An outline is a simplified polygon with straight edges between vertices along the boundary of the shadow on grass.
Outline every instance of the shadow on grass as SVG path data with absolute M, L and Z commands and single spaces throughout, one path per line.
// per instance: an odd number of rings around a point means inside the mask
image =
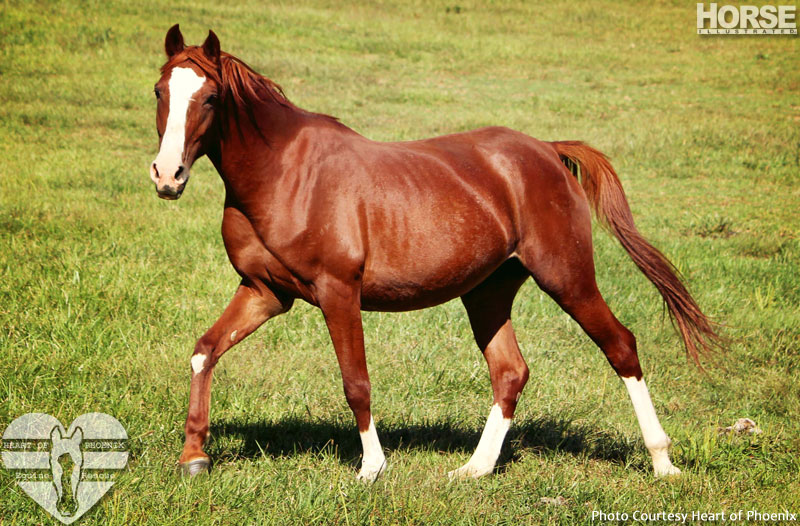
M 211 433 L 214 440 L 206 449 L 216 461 L 243 458 L 255 459 L 265 455 L 273 457 L 288 456 L 300 453 L 319 453 L 326 452 L 336 455 L 342 462 L 358 464 L 361 453 L 361 443 L 354 424 L 335 421 L 311 420 L 291 417 L 271 422 L 255 422 L 224 421 L 211 424 Z M 502 471 L 519 458 L 519 451 L 528 450 L 544 454 L 562 452 L 627 465 L 635 456 L 636 444 L 621 434 L 608 432 L 566 419 L 543 417 L 515 422 L 508 434 L 497 469 Z M 380 425 L 378 430 L 382 445 L 387 452 L 405 449 L 446 452 L 472 453 L 477 445 L 482 429 L 472 429 L 446 422 L 419 424 L 394 424 Z

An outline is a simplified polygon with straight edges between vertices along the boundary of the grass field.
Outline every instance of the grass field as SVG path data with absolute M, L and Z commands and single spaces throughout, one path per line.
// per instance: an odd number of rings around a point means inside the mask
M 78 524 L 592 524 L 592 512 L 800 511 L 800 240 L 800 46 L 796 37 L 702 37 L 695 34 L 695 2 L 482 2 L 467 0 L 342 3 L 337 1 L 245 2 L 68 1 L 59 2 L 2 1 L 0 14 L 0 428 L 27 412 L 49 412 L 66 424 L 89 410 L 109 413 L 121 421 L 130 435 L 130 463 L 112 491 Z M 181 448 L 194 341 L 216 320 L 239 282 L 220 241 L 223 185 L 206 158 L 197 163 L 183 199 L 173 203 L 157 199 L 146 170 L 157 151 L 152 87 L 163 59 L 163 34 L 178 21 L 189 43 L 199 43 L 213 27 L 224 47 L 279 83 L 298 106 L 335 115 L 368 138 L 399 141 L 500 123 L 545 140 L 582 139 L 610 155 L 625 187 L 640 230 L 682 270 L 699 304 L 724 326 L 731 343 L 703 373 L 687 362 L 656 293 L 615 241 L 598 228 L 594 237 L 599 285 L 614 312 L 637 336 L 646 378 L 683 477 L 656 481 L 626 392 L 595 345 L 532 282 L 525 285 L 514 307 L 515 328 L 532 374 L 494 477 L 449 483 L 445 474 L 469 459 L 492 401 L 488 374 L 459 301 L 424 311 L 399 314 L 367 313 L 364 317 L 376 423 L 391 466 L 372 487 L 354 481 L 361 449 L 321 313 L 300 302 L 224 356 L 217 369 L 211 403 L 213 475 L 188 481 L 175 474 Z M 11 471 L 0 471 L 0 525 L 56 523 L 18 488 Z M 753 418 L 764 431 L 758 436 L 720 436 L 716 430 L 741 417 Z M 541 497 L 564 497 L 563 505 L 542 503 Z

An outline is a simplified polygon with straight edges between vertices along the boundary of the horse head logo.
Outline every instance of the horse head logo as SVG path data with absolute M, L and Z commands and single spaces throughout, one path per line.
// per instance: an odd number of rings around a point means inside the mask
M 58 498 L 56 506 L 59 513 L 65 517 L 69 517 L 75 514 L 78 510 L 79 505 L 77 497 L 78 487 L 80 483 L 83 464 L 83 454 L 81 450 L 81 444 L 83 437 L 83 431 L 80 427 L 76 427 L 71 436 L 65 438 L 62 433 L 62 427 L 54 426 L 50 434 L 52 445 L 49 459 L 53 483 Z
M 69 426 L 63 425 L 56 417 L 42 413 L 28 413 L 17 418 L 4 430 L 0 444 L 0 457 L 5 468 L 13 472 L 20 489 L 57 520 L 66 525 L 76 522 L 100 500 L 109 491 L 128 462 L 127 433 L 122 425 L 113 417 L 104 413 L 92 412 L 78 416 Z M 4 507 L 0 513 L 0 525 L 4 523 Z

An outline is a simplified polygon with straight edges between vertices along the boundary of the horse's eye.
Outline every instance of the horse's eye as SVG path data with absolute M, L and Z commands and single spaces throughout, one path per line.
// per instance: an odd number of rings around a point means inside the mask
M 154 88 L 154 93 L 156 97 L 156 98 L 160 100 L 161 96 L 161 93 L 159 89 L 158 88 Z
M 215 94 L 210 94 L 206 99 L 204 104 L 208 106 L 211 106 L 215 104 L 217 100 L 217 95 Z

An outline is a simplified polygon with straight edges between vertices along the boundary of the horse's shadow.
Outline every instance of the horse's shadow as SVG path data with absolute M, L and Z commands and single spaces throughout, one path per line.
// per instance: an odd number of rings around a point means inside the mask
M 339 458 L 342 462 L 357 465 L 361 454 L 361 444 L 354 424 L 347 422 L 303 419 L 296 417 L 287 417 L 281 420 L 266 422 L 219 421 L 211 424 L 211 434 L 214 439 L 207 450 L 216 461 L 227 461 L 239 458 L 254 459 L 266 455 L 274 458 L 308 452 L 313 453 L 329 452 Z M 540 417 L 515 422 L 508 434 L 497 469 L 502 472 L 518 459 L 522 451 L 544 454 L 561 452 L 643 469 L 644 465 L 640 466 L 636 455 L 637 443 L 621 433 L 597 430 L 587 423 L 581 423 L 565 418 Z M 482 429 L 468 429 L 464 425 L 446 422 L 420 424 L 390 423 L 379 426 L 378 432 L 383 446 L 389 452 L 400 450 L 424 450 L 428 451 L 472 453 L 477 445 Z

